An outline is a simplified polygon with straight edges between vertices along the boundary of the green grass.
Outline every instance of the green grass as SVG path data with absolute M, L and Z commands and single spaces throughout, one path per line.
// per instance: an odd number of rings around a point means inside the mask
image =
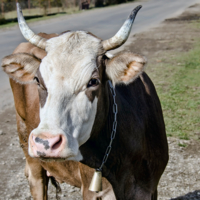
M 161 65 L 160 63 L 156 71 L 154 76 L 159 77 L 158 79 L 154 81 L 158 92 L 159 97 L 161 101 L 165 121 L 166 125 L 167 136 L 173 136 L 178 137 L 181 139 L 187 140 L 191 138 L 197 139 L 196 132 L 200 132 L 200 40 L 197 40 L 194 48 L 186 53 L 178 53 L 174 56 L 175 55 L 168 55 L 167 60 L 163 59 Z
M 181 147 L 188 147 L 186 146 L 188 145 L 179 143 L 177 144 Z
M 200 28 L 200 20 L 195 20 L 197 21 L 192 22 L 192 26 L 195 28 Z
M 23 15 L 26 16 L 41 15 L 45 14 L 44 13 L 44 9 L 42 8 L 31 8 L 30 10 L 28 9 L 23 9 Z M 6 12 L 4 16 L 6 18 L 4 19 L 16 18 L 17 14 L 17 12 L 15 9 L 14 11 Z M 51 9 L 47 11 L 48 14 L 53 13 L 57 13 L 62 12 L 62 8 L 56 7 L 52 7 Z M 72 10 L 78 10 L 78 7 L 74 7 L 72 8 L 68 8 L 67 11 L 72 12 Z
M 66 14 L 58 14 L 51 16 L 47 16 L 35 18 L 25 20 L 29 23 L 32 22 L 42 21 L 43 20 L 47 20 L 58 17 L 65 15 Z M 0 25 L 0 29 L 3 28 L 8 28 L 19 24 L 16 22 L 11 22 L 11 23 Z M 78 11 L 77 12 L 78 14 Z
M 27 22 L 34 22 L 38 21 L 47 20 L 69 14 L 67 15 L 81 12 L 78 7 L 72 7 L 64 10 L 67 13 L 59 13 L 55 15 L 39 17 L 30 19 L 26 19 Z M 23 10 L 23 12 L 24 16 L 28 16 L 41 15 L 44 13 L 43 10 L 44 9 L 35 8 L 37 9 L 30 9 L 30 11 L 27 9 Z M 16 11 L 13 11 L 6 13 L 5 16 L 6 19 L 15 18 L 17 17 L 17 15 Z M 0 25 L 0 29 L 3 28 L 8 28 L 18 24 L 17 22 L 11 22 L 9 23 Z M 51 12 L 50 13 L 62 12 L 61 8 L 51 8 Z

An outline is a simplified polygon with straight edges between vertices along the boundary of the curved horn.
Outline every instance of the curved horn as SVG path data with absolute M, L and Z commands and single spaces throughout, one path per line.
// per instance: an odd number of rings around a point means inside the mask
M 32 44 L 42 49 L 45 49 L 46 45 L 46 43 L 47 39 L 39 36 L 32 31 L 28 26 L 26 23 L 26 22 L 23 16 L 21 8 L 19 3 L 16 4 L 17 8 L 18 21 L 19 27 L 23 36 L 24 36 L 26 40 L 30 42 Z
M 136 7 L 131 13 L 118 32 L 111 38 L 102 42 L 103 47 L 106 51 L 118 48 L 119 47 L 126 42 L 130 33 L 132 26 L 133 23 L 138 11 L 143 7 L 140 5 Z

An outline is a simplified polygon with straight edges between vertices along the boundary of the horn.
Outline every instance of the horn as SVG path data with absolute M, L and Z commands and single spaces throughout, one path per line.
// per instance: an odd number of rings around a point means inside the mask
M 32 31 L 28 26 L 26 23 L 26 22 L 23 16 L 21 8 L 19 3 L 16 4 L 17 8 L 18 21 L 19 27 L 23 36 L 24 36 L 26 40 L 30 42 L 32 44 L 42 49 L 45 49 L 46 45 L 46 43 L 47 39 L 39 36 Z
M 136 7 L 131 13 L 118 32 L 111 38 L 107 40 L 104 40 L 102 43 L 104 50 L 108 51 L 109 50 L 115 49 L 119 47 L 125 43 L 128 38 L 129 35 L 132 27 L 132 25 L 136 16 L 138 12 L 142 7 L 141 5 L 140 5 Z

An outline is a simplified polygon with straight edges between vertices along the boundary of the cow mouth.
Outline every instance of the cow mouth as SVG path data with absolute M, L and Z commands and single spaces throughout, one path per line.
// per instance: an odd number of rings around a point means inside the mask
M 74 157 L 72 154 L 71 156 L 69 156 L 66 158 L 52 157 L 39 157 L 40 160 L 44 162 L 62 162 L 70 160 L 68 159 Z
M 62 134 L 54 135 L 53 136 L 48 133 L 45 132 L 45 133 L 35 136 L 32 132 L 29 138 L 29 154 L 31 157 L 38 158 L 42 161 L 45 162 L 51 162 L 56 161 L 61 162 L 69 160 L 73 160 L 77 161 L 83 158 L 80 153 L 75 147 L 78 147 L 78 144 L 76 145 L 76 140 L 74 140 L 69 144 L 73 147 L 68 146 L 67 140 Z

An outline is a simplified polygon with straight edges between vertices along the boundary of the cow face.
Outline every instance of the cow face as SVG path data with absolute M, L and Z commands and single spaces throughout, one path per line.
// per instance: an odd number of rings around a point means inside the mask
M 97 114 L 97 105 L 104 102 L 98 102 L 101 95 L 99 91 L 103 91 L 101 87 L 105 87 L 106 80 L 110 79 L 114 85 L 119 84 L 128 84 L 138 77 L 143 70 L 146 60 L 144 57 L 128 52 L 118 54 L 111 59 L 103 55 L 106 53 L 101 44 L 101 40 L 83 31 L 69 32 L 48 40 L 46 48 L 47 55 L 42 60 L 41 64 L 37 58 L 28 54 L 15 54 L 5 57 L 2 65 L 7 73 L 14 79 L 23 84 L 37 84 L 40 98 L 40 123 L 38 127 L 32 131 L 29 137 L 29 154 L 33 157 L 54 158 L 59 158 L 78 161 L 82 159 L 79 147 L 89 139 L 91 132 Z
M 115 84 L 128 84 L 134 80 L 142 71 L 146 60 L 144 57 L 128 52 L 118 54 L 111 59 L 102 55 L 106 54 L 101 45 L 101 40 L 83 31 L 77 32 L 69 32 L 54 38 L 48 40 L 46 48 L 47 55 L 43 58 L 41 63 L 34 57 L 28 54 L 14 54 L 3 59 L 3 66 L 5 71 L 14 79 L 24 84 L 29 83 L 37 84 L 40 98 L 40 123 L 38 127 L 32 131 L 29 137 L 29 153 L 31 157 L 60 158 L 80 161 L 82 158 L 79 147 L 89 139 L 91 132 L 97 114 L 97 104 L 102 102 L 98 102 L 100 93 L 102 87 L 107 87 L 103 84 L 109 79 Z M 101 65 L 105 62 L 105 66 Z M 99 58 L 103 59 L 99 61 Z
M 95 118 L 97 107 L 99 86 L 101 82 L 96 60 L 99 55 L 103 53 L 100 40 L 84 32 L 79 31 L 77 32 L 68 32 L 58 37 L 48 40 L 46 49 L 47 55 L 42 61 L 40 66 L 35 76 L 35 79 L 38 85 L 39 90 L 41 107 L 40 110 L 40 119 L 41 121 L 38 127 L 31 132 L 29 143 L 29 154 L 32 156 L 37 156 L 44 155 L 47 157 L 56 157 L 80 160 L 81 156 L 78 147 L 88 140 Z M 44 146 L 45 141 L 49 146 Z
M 23 84 L 33 83 L 38 85 L 40 100 L 40 123 L 38 127 L 32 131 L 29 137 L 29 152 L 30 156 L 52 159 L 58 158 L 63 159 L 80 161 L 82 158 L 79 147 L 89 139 L 94 122 L 97 115 L 97 106 L 104 103 L 99 101 L 100 97 L 106 82 L 109 78 L 114 85 L 119 84 L 129 84 L 142 73 L 146 60 L 144 57 L 128 52 L 118 54 L 110 59 L 105 56 L 106 51 L 116 48 L 125 42 L 130 32 L 131 26 L 137 12 L 141 7 L 137 7 L 131 14 L 118 33 L 113 38 L 103 41 L 92 35 L 83 31 L 67 32 L 57 37 L 47 40 L 35 34 L 27 28 L 23 28 L 27 26 L 18 9 L 19 21 L 20 27 L 26 31 L 23 35 L 33 44 L 45 49 L 47 54 L 42 60 L 41 65 L 39 60 L 34 56 L 25 53 L 8 56 L 3 59 L 2 66 L 11 78 Z

